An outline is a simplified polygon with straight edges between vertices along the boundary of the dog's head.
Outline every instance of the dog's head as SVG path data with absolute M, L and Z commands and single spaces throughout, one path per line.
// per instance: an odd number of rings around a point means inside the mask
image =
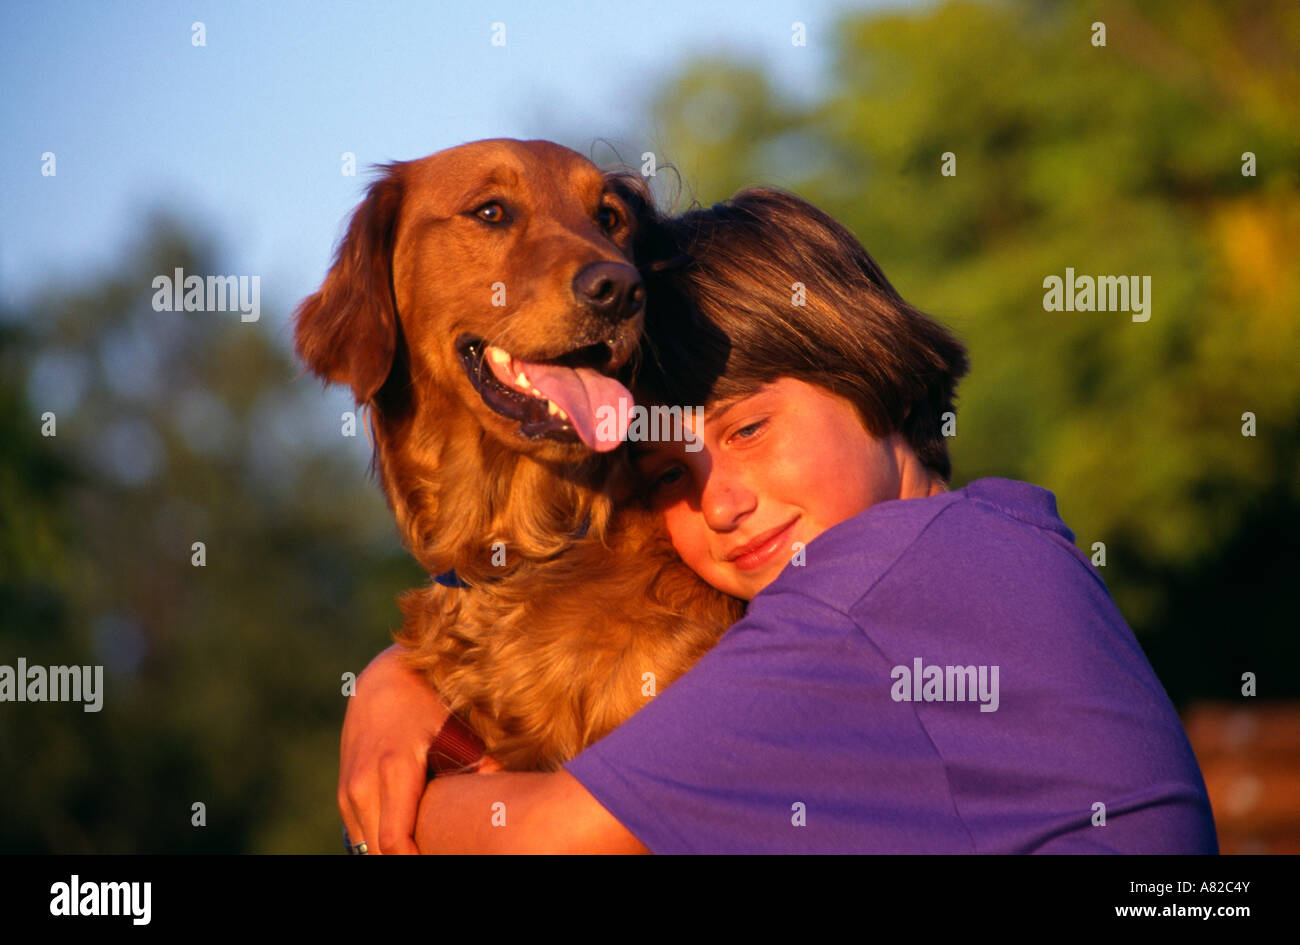
M 497 139 L 467 144 L 415 161 L 387 165 L 357 209 L 321 289 L 303 301 L 295 314 L 296 349 L 307 366 L 326 381 L 350 386 L 358 403 L 369 407 L 377 468 L 408 548 L 431 573 L 453 568 L 472 583 L 499 575 L 497 558 L 485 552 L 498 538 L 507 544 L 511 563 L 557 555 L 583 527 L 600 538 L 623 491 L 625 459 L 615 448 L 625 435 L 631 397 L 625 386 L 641 338 L 645 289 L 629 259 L 643 235 L 652 232 L 649 194 L 638 177 L 602 172 L 579 154 L 550 142 Z
M 567 461 L 615 448 L 624 436 L 618 400 L 632 398 L 618 378 L 639 345 L 644 316 L 644 287 L 630 259 L 636 224 L 628 188 L 577 153 L 551 142 L 496 139 L 465 144 L 418 160 L 387 165 L 355 213 L 325 283 L 296 312 L 296 346 L 301 359 L 324 380 L 350 385 L 358 403 L 374 405 L 387 384 L 392 402 L 415 398 L 425 410 L 466 413 L 505 448 L 542 460 Z

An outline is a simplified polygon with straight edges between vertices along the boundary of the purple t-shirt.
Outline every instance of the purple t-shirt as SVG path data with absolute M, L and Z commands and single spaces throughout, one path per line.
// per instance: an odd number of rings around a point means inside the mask
M 791 564 L 750 603 L 746 614 L 696 666 L 614 731 L 564 766 L 594 797 L 653 852 L 1217 853 L 1216 834 L 1203 779 L 1175 710 L 1099 576 L 1059 518 L 1053 493 L 1029 484 L 989 477 L 936 497 L 882 502 L 824 532 L 806 546 L 804 565 Z

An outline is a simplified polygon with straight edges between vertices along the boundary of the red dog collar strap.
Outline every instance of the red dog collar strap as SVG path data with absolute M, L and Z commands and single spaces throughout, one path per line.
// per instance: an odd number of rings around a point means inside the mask
M 428 754 L 428 771 L 431 776 L 441 774 L 471 770 L 482 760 L 486 750 L 485 744 L 477 735 L 455 716 L 449 716 L 431 744 Z

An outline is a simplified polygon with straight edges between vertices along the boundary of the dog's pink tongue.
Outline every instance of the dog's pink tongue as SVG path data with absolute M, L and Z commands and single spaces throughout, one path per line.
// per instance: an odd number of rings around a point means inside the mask
M 530 382 L 550 400 L 565 411 L 579 436 L 588 447 L 599 452 L 614 450 L 626 436 L 633 399 L 632 394 L 618 381 L 585 367 L 575 369 L 561 366 L 526 362 L 525 371 Z M 619 399 L 626 399 L 626 406 L 619 410 Z

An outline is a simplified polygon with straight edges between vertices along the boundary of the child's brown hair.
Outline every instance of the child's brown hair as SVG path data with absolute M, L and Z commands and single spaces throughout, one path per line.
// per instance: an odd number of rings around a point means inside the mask
M 942 429 L 943 414 L 952 410 L 957 381 L 968 372 L 967 350 L 949 330 L 903 300 L 856 238 L 833 218 L 793 194 L 772 187 L 743 189 L 729 200 L 674 217 L 659 216 L 649 201 L 627 193 L 642 220 L 637 258 L 647 285 L 647 339 L 637 376 L 638 401 L 694 406 L 743 395 L 783 376 L 820 386 L 855 403 L 867 430 L 879 439 L 899 430 L 927 469 L 950 481 L 951 463 Z

